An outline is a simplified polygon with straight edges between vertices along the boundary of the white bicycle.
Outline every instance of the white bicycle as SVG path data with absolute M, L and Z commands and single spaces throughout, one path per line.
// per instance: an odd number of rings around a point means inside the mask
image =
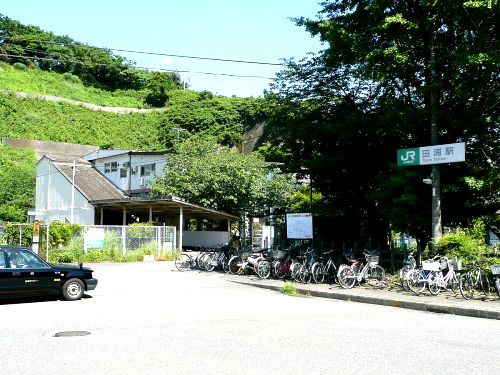
M 337 276 L 339 283 L 342 288 L 352 288 L 356 282 L 359 284 L 365 280 L 371 285 L 376 286 L 382 286 L 385 278 L 385 271 L 382 267 L 378 265 L 379 260 L 379 256 L 364 252 L 366 263 L 363 263 L 356 260 L 352 265 L 340 265 Z

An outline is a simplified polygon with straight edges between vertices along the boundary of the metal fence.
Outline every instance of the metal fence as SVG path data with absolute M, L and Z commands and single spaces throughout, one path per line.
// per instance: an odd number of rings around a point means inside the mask
M 140 251 L 146 254 L 159 254 L 164 251 L 172 251 L 177 249 L 177 232 L 175 226 L 141 226 L 137 225 L 125 226 L 84 225 L 79 228 L 67 243 L 63 244 L 58 241 L 56 232 L 50 229 L 51 225 L 41 224 L 38 237 L 33 242 L 33 224 L 11 224 L 5 226 L 6 230 L 0 237 L 0 243 L 8 245 L 14 245 L 30 247 L 41 256 L 47 259 L 49 258 L 49 252 L 60 246 L 70 247 L 86 253 L 90 250 L 102 250 L 119 252 L 126 256 L 126 252 Z
M 113 249 L 120 250 L 124 256 L 129 251 L 142 251 L 154 254 L 159 254 L 163 251 L 171 251 L 176 249 L 176 227 L 170 226 L 115 226 L 85 225 L 77 235 L 73 236 L 72 241 L 82 243 L 84 253 L 91 249 L 98 249 L 100 248 L 109 250 Z

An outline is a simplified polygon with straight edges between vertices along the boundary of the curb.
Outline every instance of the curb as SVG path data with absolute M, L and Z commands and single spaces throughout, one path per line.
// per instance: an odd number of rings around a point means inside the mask
M 355 294 L 351 294 L 345 291 L 341 293 L 333 291 L 324 291 L 302 288 L 298 285 L 296 285 L 298 291 L 303 295 L 309 295 L 315 297 L 335 299 L 346 301 L 381 305 L 391 307 L 409 309 L 434 313 L 447 314 L 497 320 L 500 320 L 500 308 L 498 311 L 489 309 L 480 309 L 473 307 L 468 307 L 452 305 L 437 302 L 431 303 L 422 301 L 422 302 L 400 298 L 402 295 L 396 295 L 392 298 L 381 297 Z M 241 280 L 231 279 L 230 282 L 277 291 L 281 292 L 281 286 L 255 282 L 246 280 Z

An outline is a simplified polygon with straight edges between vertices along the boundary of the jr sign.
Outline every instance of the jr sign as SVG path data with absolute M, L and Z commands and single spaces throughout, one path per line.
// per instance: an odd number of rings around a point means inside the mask
M 453 144 L 447 144 L 406 149 L 401 149 L 397 150 L 397 166 L 426 165 L 459 162 L 465 161 L 465 143 L 455 143 Z

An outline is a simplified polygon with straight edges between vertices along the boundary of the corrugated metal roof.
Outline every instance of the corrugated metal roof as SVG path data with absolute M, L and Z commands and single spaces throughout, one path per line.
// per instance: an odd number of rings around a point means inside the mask
M 124 199 L 128 197 L 112 183 L 93 168 L 92 164 L 82 158 L 77 158 L 69 156 L 51 155 L 46 155 L 46 157 L 50 159 L 55 167 L 72 183 L 73 177 L 73 161 L 76 167 L 75 176 L 75 188 L 83 194 L 89 201 L 115 199 Z

